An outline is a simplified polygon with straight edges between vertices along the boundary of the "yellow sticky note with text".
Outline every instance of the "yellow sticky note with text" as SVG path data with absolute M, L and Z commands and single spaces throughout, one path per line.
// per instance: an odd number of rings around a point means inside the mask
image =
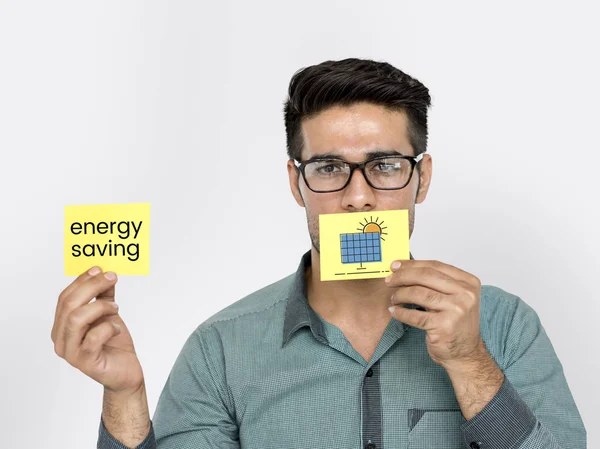
M 64 258 L 65 276 L 77 276 L 96 264 L 104 271 L 113 271 L 120 275 L 149 275 L 149 245 L 150 203 L 133 203 L 131 204 L 112 204 L 65 206 L 64 251 Z
M 408 210 L 389 210 L 387 211 L 363 212 L 332 214 L 324 214 L 319 216 L 321 280 L 341 280 L 375 278 L 385 277 L 391 273 L 390 266 L 394 260 L 406 260 L 410 258 L 409 239 L 409 223 Z

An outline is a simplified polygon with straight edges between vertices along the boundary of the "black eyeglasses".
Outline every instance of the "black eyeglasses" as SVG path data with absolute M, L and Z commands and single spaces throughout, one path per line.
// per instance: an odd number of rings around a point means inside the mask
M 417 156 L 391 155 L 381 156 L 370 159 L 362 163 L 351 163 L 341 159 L 333 158 L 319 158 L 301 162 L 294 161 L 296 167 L 301 173 L 306 184 L 312 192 L 323 193 L 328 193 L 342 190 L 347 187 L 355 169 L 360 168 L 368 184 L 373 188 L 380 190 L 398 190 L 404 188 L 410 181 L 416 164 L 422 160 L 424 152 Z

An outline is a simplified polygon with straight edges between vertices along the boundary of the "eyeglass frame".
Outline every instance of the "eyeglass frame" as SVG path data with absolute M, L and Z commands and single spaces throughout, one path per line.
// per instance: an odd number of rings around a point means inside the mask
M 406 187 L 411 181 L 415 166 L 423 159 L 425 152 L 423 152 L 416 156 L 410 156 L 399 154 L 382 155 L 368 159 L 361 163 L 355 163 L 349 162 L 341 158 L 333 157 L 327 157 L 311 159 L 306 161 L 294 160 L 294 166 L 301 174 L 307 187 L 312 191 L 316 193 L 331 193 L 343 190 L 348 186 L 356 169 L 360 168 L 364 178 L 368 185 L 374 189 L 379 190 L 400 190 Z M 350 167 L 350 172 L 347 181 L 341 188 L 333 190 L 315 190 L 311 188 L 306 178 L 305 171 L 306 164 L 324 160 L 340 161 L 346 164 Z M 403 186 L 392 188 L 380 188 L 373 185 L 370 180 L 365 171 L 365 166 L 374 161 L 391 158 L 391 157 L 409 160 L 411 164 L 411 171 L 407 181 Z

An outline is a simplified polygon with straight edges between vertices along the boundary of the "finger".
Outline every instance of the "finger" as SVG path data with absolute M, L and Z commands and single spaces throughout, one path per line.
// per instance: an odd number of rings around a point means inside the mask
M 114 286 L 118 280 L 114 273 L 108 272 L 103 274 L 98 274 L 89 278 L 72 291 L 69 296 L 63 299 L 63 303 L 56 319 L 55 328 L 55 342 L 59 339 L 64 327 L 66 317 L 75 309 L 90 302 L 93 298 L 102 297 L 106 294 L 110 294 L 112 287 L 112 296 L 114 299 Z
M 103 297 L 107 295 L 114 297 L 114 287 L 118 280 L 116 274 L 112 272 L 108 272 L 91 277 L 74 289 L 63 301 L 64 307 L 78 307 L 87 303 L 98 296 Z M 112 288 L 112 294 L 110 291 Z
M 111 321 L 106 321 L 93 327 L 87 332 L 80 346 L 78 356 L 78 364 L 83 367 L 95 364 L 99 359 L 105 344 L 112 338 L 121 332 L 120 326 L 118 324 Z
M 98 295 L 96 297 L 97 300 L 101 300 L 105 301 L 114 302 L 115 300 L 115 286 L 114 284 L 106 290 L 102 292 Z
M 59 297 L 64 298 L 66 297 L 79 286 L 84 283 L 90 278 L 102 272 L 101 268 L 97 266 L 93 266 L 88 270 L 82 273 L 71 283 L 62 291 Z
M 115 315 L 119 312 L 115 302 L 95 301 L 94 302 L 80 307 L 74 310 L 66 317 L 64 329 L 59 334 L 58 340 L 55 344 L 55 352 L 60 356 L 66 359 L 71 363 L 71 360 L 75 360 L 80 345 L 87 331 L 89 330 L 93 323 L 104 316 Z
M 392 317 L 408 325 L 427 331 L 435 328 L 435 321 L 437 317 L 437 312 L 422 311 L 414 309 L 411 309 L 399 306 L 391 306 L 389 309 Z
M 403 260 L 401 263 L 401 267 L 413 267 L 415 268 L 430 267 L 435 269 L 454 279 L 469 283 L 474 285 L 481 282 L 478 278 L 472 274 L 452 265 L 444 263 L 440 261 L 432 260 Z
M 418 285 L 438 291 L 445 294 L 449 294 L 458 293 L 463 287 L 462 283 L 449 276 L 444 273 L 429 266 L 417 267 L 406 267 L 402 266 L 399 270 L 386 277 L 385 281 L 388 286 L 393 287 L 397 287 Z
M 447 310 L 453 307 L 452 301 L 448 295 L 439 292 L 439 291 L 420 286 L 409 286 L 400 288 L 394 291 L 390 300 L 392 305 L 414 304 L 422 307 L 428 310 L 442 311 Z
M 62 291 L 59 295 L 56 307 L 55 314 L 55 321 L 52 329 L 51 336 L 54 343 L 56 340 L 57 326 L 57 322 L 60 315 L 66 297 L 67 297 L 79 286 L 85 282 L 92 277 L 102 272 L 101 267 L 94 266 L 89 269 L 81 274 Z

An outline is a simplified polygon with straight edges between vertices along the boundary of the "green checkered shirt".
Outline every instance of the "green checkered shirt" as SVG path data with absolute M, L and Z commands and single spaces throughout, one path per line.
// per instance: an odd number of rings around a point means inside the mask
M 481 333 L 488 350 L 505 374 L 505 381 L 498 393 L 482 411 L 468 422 L 463 417 L 446 371 L 431 361 L 426 348 L 425 332 L 391 319 L 370 361 L 366 361 L 351 345 L 339 328 L 323 320 L 307 303 L 304 273 L 310 262 L 310 252 L 303 257 L 297 272 L 234 303 L 202 323 L 190 336 L 183 347 L 161 393 L 148 436 L 137 449 L 275 448 L 280 449 L 447 449 L 470 448 L 493 449 L 525 448 L 530 449 L 582 449 L 586 447 L 586 432 L 564 376 L 562 367 L 536 313 L 519 298 L 495 287 L 483 285 L 481 295 Z M 98 442 L 99 449 L 121 449 L 125 448 L 109 434 L 101 421 Z

